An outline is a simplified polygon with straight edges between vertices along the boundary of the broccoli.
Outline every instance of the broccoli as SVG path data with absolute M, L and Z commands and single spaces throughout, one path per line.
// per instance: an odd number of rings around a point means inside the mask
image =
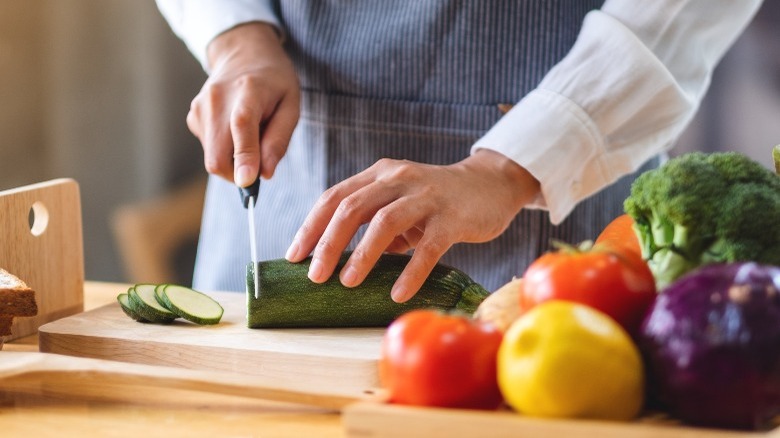
M 660 167 L 642 174 L 633 183 L 630 195 L 625 201 L 624 209 L 635 221 L 634 227 L 641 243 L 642 253 L 654 275 L 659 290 L 684 274 L 704 264 L 739 261 L 752 261 L 780 266 L 780 177 L 756 162 L 737 152 L 709 153 L 693 152 L 671 159 Z

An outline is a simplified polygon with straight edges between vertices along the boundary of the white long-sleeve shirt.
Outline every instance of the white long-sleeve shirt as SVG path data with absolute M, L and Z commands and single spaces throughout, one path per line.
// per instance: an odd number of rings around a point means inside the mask
M 536 89 L 529 93 L 472 146 L 472 152 L 484 148 L 502 153 L 529 171 L 541 183 L 541 194 L 528 208 L 548 209 L 552 223 L 560 223 L 579 202 L 641 166 L 648 159 L 669 149 L 692 118 L 708 86 L 713 69 L 759 8 L 762 0 L 606 0 L 601 9 L 588 13 L 574 47 L 545 77 Z M 280 27 L 269 0 L 157 0 L 158 7 L 176 33 L 208 72 L 207 45 L 219 34 L 241 23 L 259 20 Z

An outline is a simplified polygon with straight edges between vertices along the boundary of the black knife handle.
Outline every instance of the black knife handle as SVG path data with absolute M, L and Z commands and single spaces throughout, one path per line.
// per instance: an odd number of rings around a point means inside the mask
M 239 191 L 244 208 L 248 208 L 249 200 L 251 196 L 256 204 L 259 192 L 260 179 L 258 177 L 253 184 L 247 187 L 239 187 Z

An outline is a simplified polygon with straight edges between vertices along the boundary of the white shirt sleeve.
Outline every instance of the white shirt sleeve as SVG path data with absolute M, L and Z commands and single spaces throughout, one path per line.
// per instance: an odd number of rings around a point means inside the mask
M 207 52 L 208 44 L 218 35 L 240 24 L 255 21 L 265 22 L 275 26 L 278 32 L 282 34 L 279 21 L 275 14 L 270 0 L 156 0 L 158 8 L 176 35 L 183 40 L 196 59 L 200 62 L 205 71 L 209 71 Z
M 713 68 L 747 25 L 761 4 L 761 0 L 607 0 L 601 9 L 588 13 L 573 48 L 544 78 L 536 89 L 527 95 L 472 147 L 472 152 L 482 148 L 498 151 L 520 164 L 541 182 L 541 196 L 527 208 L 548 209 L 552 223 L 558 224 L 570 213 L 577 203 L 637 169 L 650 158 L 670 148 L 692 118 L 708 86 Z

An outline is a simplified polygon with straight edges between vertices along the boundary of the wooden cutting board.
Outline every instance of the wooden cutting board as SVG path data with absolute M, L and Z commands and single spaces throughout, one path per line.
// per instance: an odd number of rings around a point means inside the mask
M 216 370 L 269 377 L 282 386 L 300 386 L 301 382 L 310 382 L 321 388 L 330 384 L 335 388 L 369 390 L 378 386 L 377 364 L 383 328 L 303 329 L 250 329 L 246 327 L 246 299 L 244 293 L 214 292 L 209 294 L 221 304 L 225 311 L 220 323 L 213 326 L 199 326 L 179 319 L 169 325 L 144 324 L 133 321 L 123 313 L 118 304 L 112 304 L 46 324 L 39 329 L 39 349 L 44 352 L 155 365 L 173 366 L 202 370 Z M 117 295 L 126 290 L 116 290 Z
M 38 306 L 38 315 L 34 317 L 14 318 L 11 335 L 7 340 L 34 334 L 41 324 L 83 311 L 83 290 L 84 278 L 82 228 L 79 186 L 73 179 L 58 179 L 0 192 L 0 266 L 20 278 L 36 291 L 36 302 Z
M 552 419 L 527 417 L 508 410 L 498 411 L 487 411 L 414 407 L 368 402 L 348 404 L 342 411 L 342 423 L 347 437 L 362 438 L 420 437 L 445 436 L 449 438 L 462 438 L 485 437 L 498 438 L 507 437 L 628 438 L 780 438 L 780 426 L 768 431 L 741 431 L 685 426 L 662 415 L 646 415 L 635 421 L 629 422 L 565 419 Z

